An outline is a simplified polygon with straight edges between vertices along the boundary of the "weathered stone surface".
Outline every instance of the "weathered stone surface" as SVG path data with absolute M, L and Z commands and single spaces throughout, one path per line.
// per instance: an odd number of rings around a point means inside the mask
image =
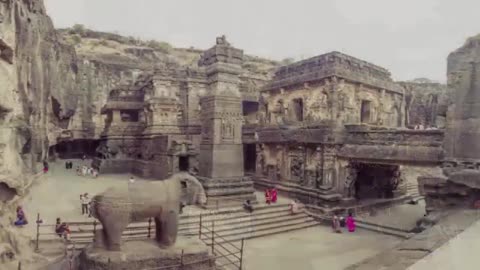
M 348 267 L 347 270 L 368 270 L 372 269 L 401 270 L 406 269 L 422 258 L 429 254 L 466 229 L 479 219 L 478 211 L 465 211 L 451 212 L 436 225 L 422 232 L 403 242 L 394 248 L 381 253 L 360 263 Z
M 160 181 L 141 181 L 129 182 L 128 185 L 112 188 L 94 197 L 92 201 L 91 211 L 93 216 L 99 220 L 102 224 L 102 230 L 96 232 L 95 243 L 95 247 L 114 251 L 118 251 L 122 248 L 121 238 L 123 230 L 127 227 L 130 222 L 146 220 L 151 217 L 155 217 L 156 229 L 155 236 L 159 245 L 169 247 L 174 245 L 177 237 L 179 208 L 181 203 L 185 205 L 206 204 L 206 199 L 205 192 L 200 182 L 194 177 L 186 173 L 180 173 L 172 176 L 171 178 Z
M 464 46 L 451 53 L 448 58 L 448 87 L 452 94 L 452 102 L 449 107 L 444 142 L 445 157 L 443 163 L 443 171 L 446 177 L 436 178 L 425 177 L 419 178 L 420 192 L 426 196 L 427 207 L 428 211 L 440 211 L 446 208 L 467 208 L 478 207 L 478 201 L 480 197 L 480 175 L 479 171 L 480 157 L 480 87 L 479 83 L 480 43 L 477 37 L 468 40 Z
M 451 98 L 445 84 L 436 83 L 425 79 L 425 80 L 416 79 L 411 81 L 403 82 L 398 82 L 401 86 L 405 88 L 405 103 L 407 114 L 406 125 L 412 127 L 416 125 L 422 125 L 428 127 L 434 126 L 440 128 L 444 128 L 446 119 L 447 108 Z

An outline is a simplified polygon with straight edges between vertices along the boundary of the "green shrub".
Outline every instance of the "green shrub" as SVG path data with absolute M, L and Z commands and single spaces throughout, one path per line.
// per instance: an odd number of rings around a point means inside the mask
M 283 65 L 289 65 L 295 62 L 295 59 L 293 58 L 286 58 L 282 60 L 281 63 Z
M 151 40 L 147 42 L 147 46 L 164 53 L 170 53 L 173 48 L 169 43 L 165 42 L 160 42 L 153 40 Z
M 76 24 L 72 27 L 72 31 L 69 33 L 72 33 L 80 35 L 80 36 L 84 36 L 86 32 L 86 29 L 84 25 L 80 24 Z
M 75 46 L 76 45 L 77 45 L 81 43 L 82 39 L 80 35 L 76 34 L 75 34 L 71 36 L 71 40 Z

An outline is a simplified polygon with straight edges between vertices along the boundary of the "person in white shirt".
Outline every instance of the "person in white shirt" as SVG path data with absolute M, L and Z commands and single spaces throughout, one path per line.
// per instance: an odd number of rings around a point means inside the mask
M 82 215 L 88 214 L 88 205 L 89 201 L 88 194 L 83 194 L 85 195 L 80 195 L 80 197 L 82 208 Z
M 130 177 L 129 181 L 130 183 L 134 183 L 135 181 L 136 180 L 132 177 L 134 176 Z

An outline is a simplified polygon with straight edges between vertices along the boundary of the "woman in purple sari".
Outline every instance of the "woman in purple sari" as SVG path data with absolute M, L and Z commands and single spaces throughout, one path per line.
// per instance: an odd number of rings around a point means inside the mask
M 355 220 L 353 216 L 352 217 L 352 213 L 349 213 L 349 214 L 346 220 L 346 224 L 348 228 L 349 233 L 350 232 L 354 232 L 356 227 L 355 222 Z

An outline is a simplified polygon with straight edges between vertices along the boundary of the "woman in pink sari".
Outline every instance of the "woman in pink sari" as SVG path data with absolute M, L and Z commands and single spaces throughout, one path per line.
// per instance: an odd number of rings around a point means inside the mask
M 350 232 L 354 232 L 356 227 L 355 223 L 355 219 L 353 218 L 352 213 L 349 213 L 349 215 L 346 220 L 346 224 L 348 228 L 349 233 Z
M 271 201 L 272 203 L 276 203 L 277 201 L 277 192 L 276 188 L 272 188 L 270 192 L 271 194 Z

